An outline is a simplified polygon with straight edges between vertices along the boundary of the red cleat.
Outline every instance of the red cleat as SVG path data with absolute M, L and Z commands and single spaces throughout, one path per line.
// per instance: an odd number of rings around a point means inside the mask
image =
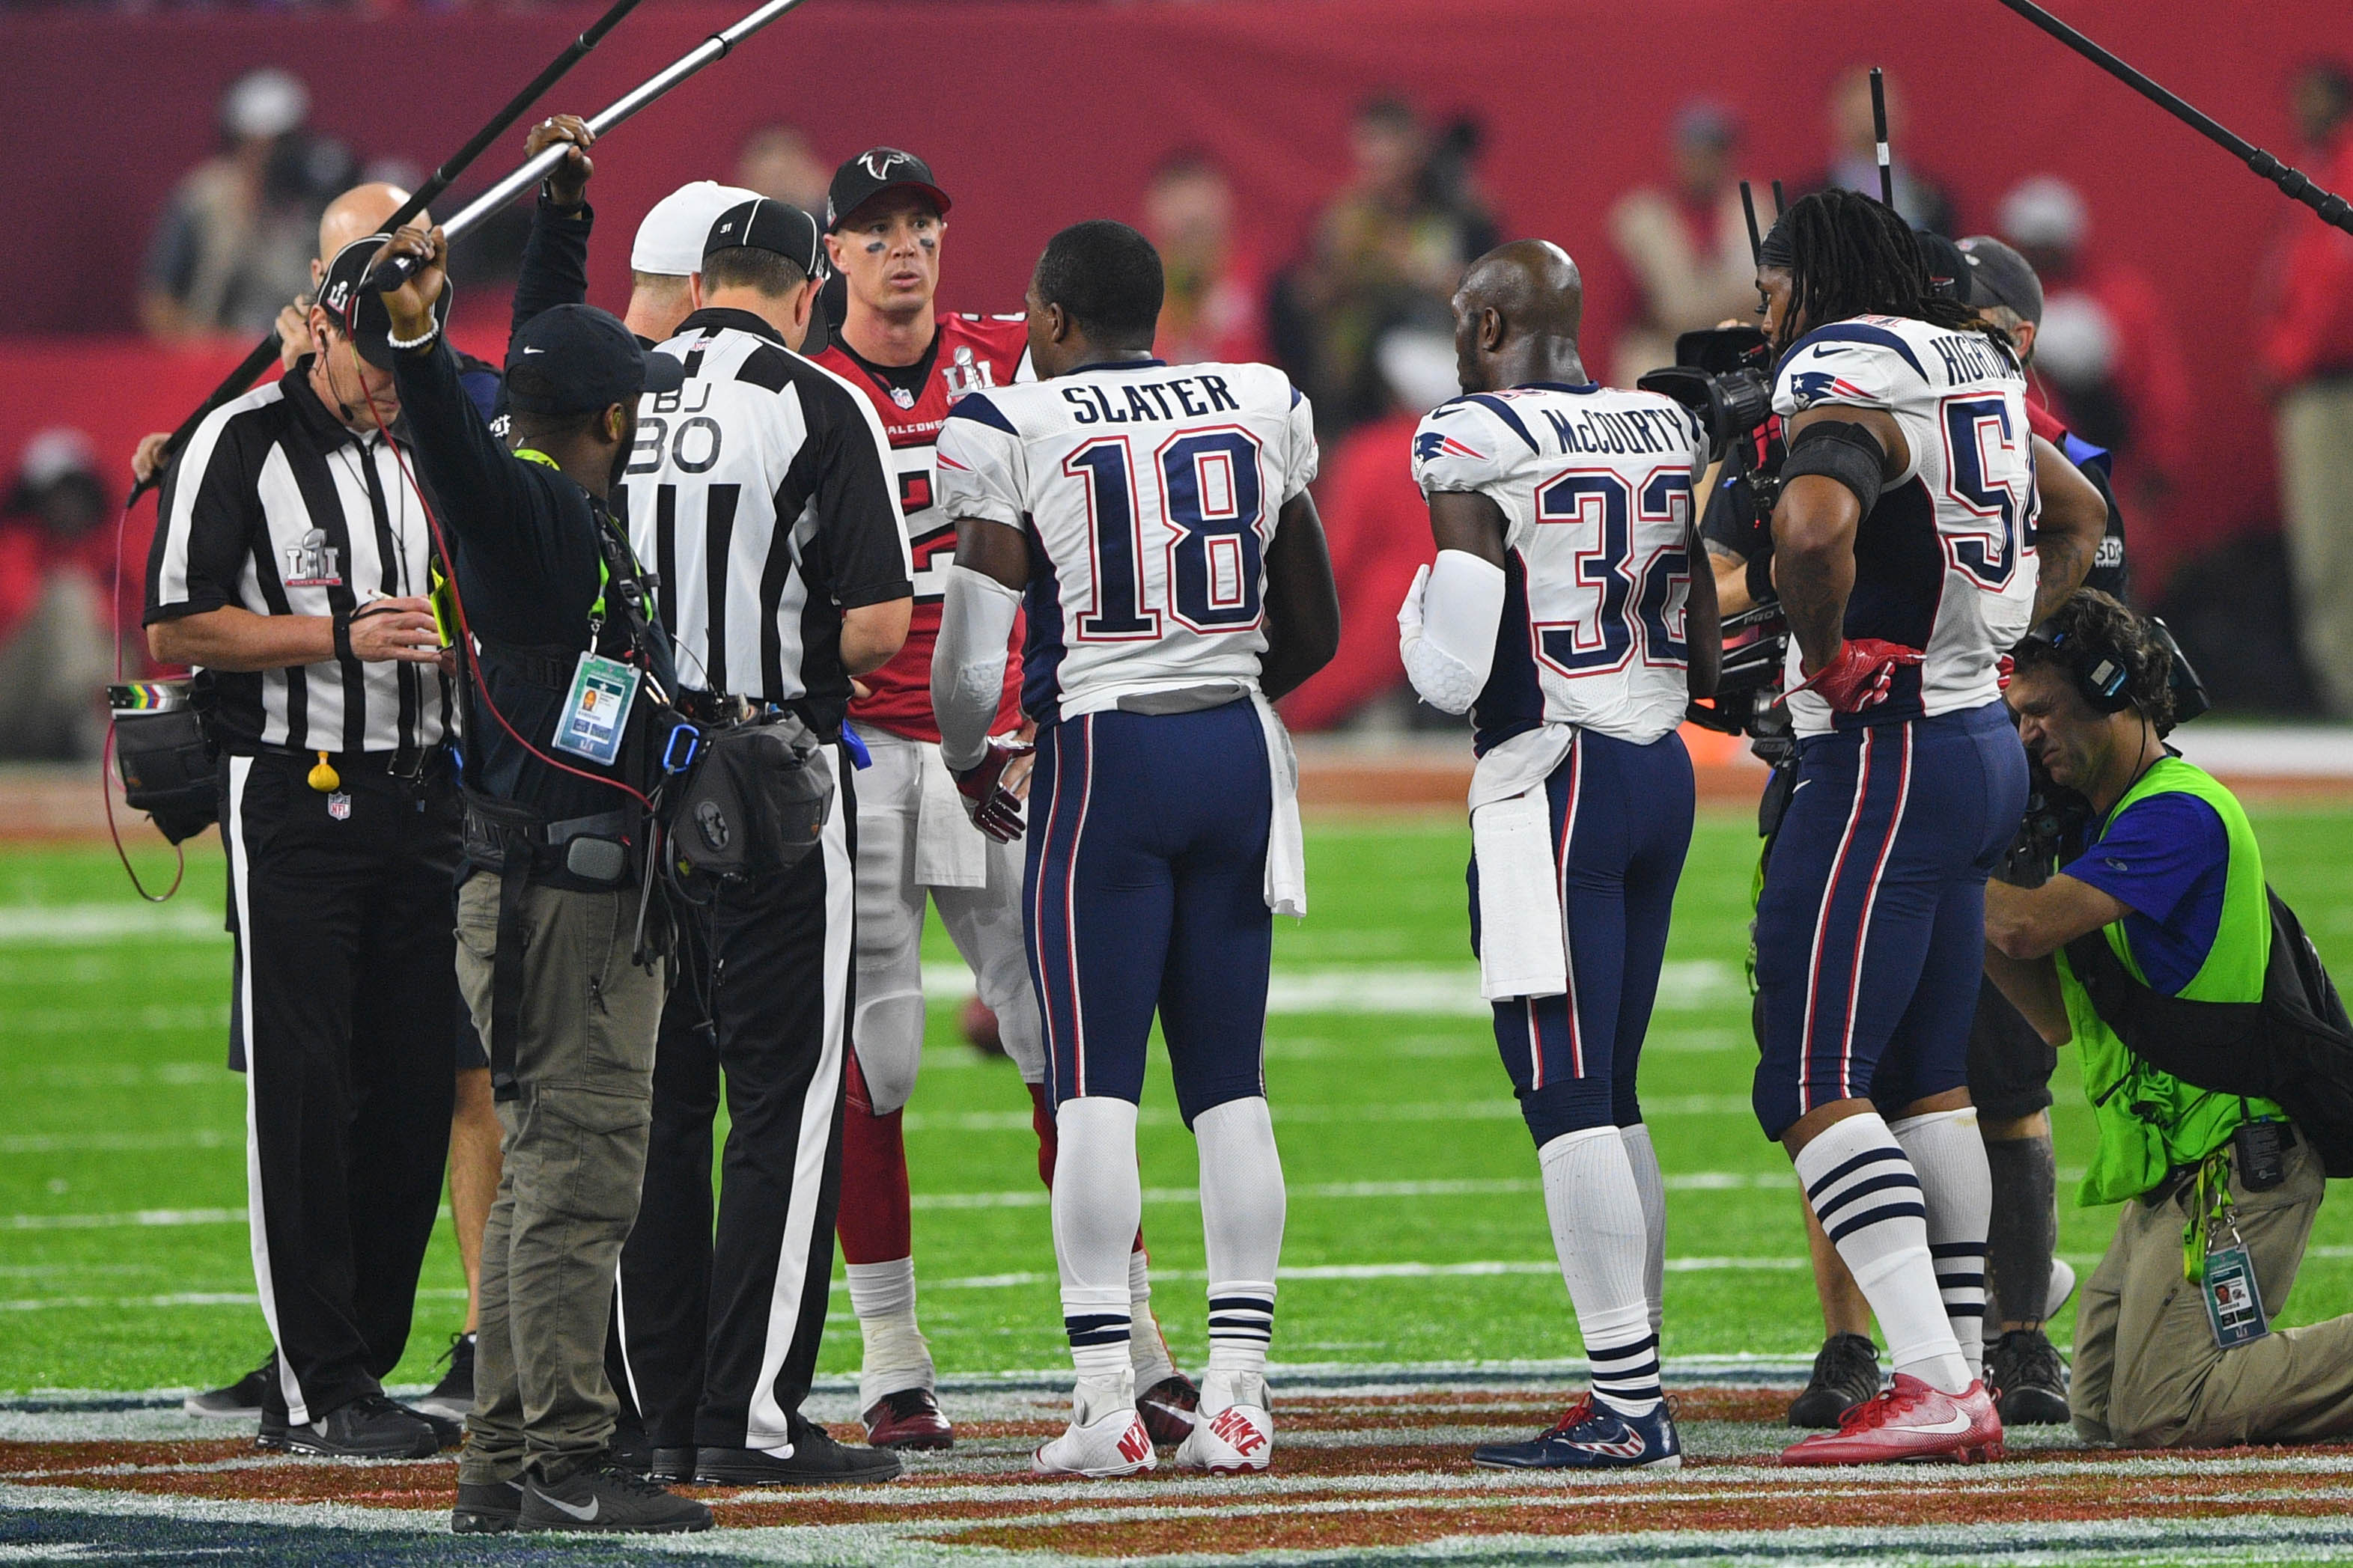
M 870 1446 L 902 1450 L 944 1450 L 954 1447 L 954 1431 L 931 1392 L 917 1388 L 891 1393 L 866 1410 L 863 1416 Z
M 1136 1407 L 1154 1443 L 1164 1446 L 1182 1444 L 1193 1433 L 1200 1395 L 1197 1385 L 1180 1371 L 1146 1390 L 1136 1399 Z
M 1787 1466 L 1825 1466 L 1941 1458 L 1970 1463 L 2001 1459 L 2004 1450 L 2003 1431 L 1997 1409 L 1979 1381 L 1959 1394 L 1949 1394 L 1909 1374 L 1896 1373 L 1889 1389 L 1842 1414 L 1838 1430 L 1812 1435 L 1782 1452 L 1781 1462 Z

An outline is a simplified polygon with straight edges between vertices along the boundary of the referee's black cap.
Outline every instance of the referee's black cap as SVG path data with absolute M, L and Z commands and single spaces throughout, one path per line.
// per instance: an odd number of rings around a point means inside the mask
M 837 229 L 868 202 L 892 189 L 912 189 L 926 194 L 943 216 L 951 206 L 949 196 L 939 187 L 928 164 L 914 154 L 884 145 L 869 150 L 841 163 L 828 187 L 826 220 L 828 230 Z
M 393 237 L 380 232 L 349 243 L 336 253 L 322 277 L 316 302 L 343 325 L 361 357 L 378 368 L 390 368 L 394 363 L 389 316 L 380 293 L 360 288 L 360 283 L 379 250 Z M 446 279 L 434 309 L 437 325 L 446 326 L 454 295 L 453 286 Z
M 821 255 L 818 230 L 815 220 L 795 205 L 761 196 L 729 208 L 719 216 L 706 237 L 703 252 L 704 258 L 722 249 L 746 247 L 766 250 L 795 263 L 808 278 L 818 275 Z
M 641 392 L 673 392 L 682 384 L 685 371 L 681 360 L 645 349 L 619 320 L 600 309 L 575 302 L 552 307 L 529 321 L 514 334 L 504 370 L 509 405 L 523 412 L 541 414 L 588 413 L 634 400 Z

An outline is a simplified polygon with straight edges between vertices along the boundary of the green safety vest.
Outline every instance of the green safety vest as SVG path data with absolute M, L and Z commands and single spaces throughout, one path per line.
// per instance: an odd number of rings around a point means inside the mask
M 2052 955 L 2086 1089 L 2094 1110 L 2099 1142 L 2077 1195 L 2084 1205 L 2120 1202 L 2156 1188 L 2174 1168 L 2200 1163 L 2247 1121 L 2284 1116 L 2272 1101 L 2201 1089 L 2157 1068 L 2134 1054 L 2097 1015 L 2062 950 Z M 2270 953 L 2271 927 L 2260 855 L 2251 826 L 2236 798 L 2212 776 L 2178 757 L 2167 756 L 2147 770 L 2103 820 L 2101 832 L 2133 804 L 2167 792 L 2188 794 L 2211 805 L 2224 826 L 2230 857 L 2222 908 L 2214 941 L 2200 969 L 2177 994 L 2189 1001 L 2260 1003 Z M 2109 947 L 2136 980 L 2147 984 L 2121 921 L 2103 928 Z

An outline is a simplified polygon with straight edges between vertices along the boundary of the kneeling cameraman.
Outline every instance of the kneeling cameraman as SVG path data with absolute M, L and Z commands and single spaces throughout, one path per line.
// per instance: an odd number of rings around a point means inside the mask
M 433 311 L 446 283 L 444 236 L 411 226 L 381 252 L 416 262 L 415 277 L 386 295 L 401 399 L 416 436 L 417 466 L 447 525 L 466 645 L 467 869 L 459 898 L 459 977 L 491 1053 L 503 1165 L 482 1248 L 476 1393 L 451 1524 L 460 1533 L 516 1528 L 644 1531 L 708 1529 L 710 1510 L 612 1465 L 608 1446 L 618 1407 L 602 1361 L 617 1259 L 638 1208 L 650 1119 L 651 1071 L 665 979 L 646 950 L 647 715 L 673 681 L 667 635 L 649 622 L 649 595 L 605 500 L 632 446 L 639 393 L 677 389 L 683 375 L 678 361 L 645 353 L 617 319 L 582 304 L 561 304 L 515 324 L 505 372 L 515 451 L 502 449 L 469 403 Z
M 2169 651 L 2137 616 L 2104 593 L 2079 591 L 2015 651 L 2016 673 L 2006 693 L 2025 741 L 2054 782 L 2086 797 L 2093 815 L 2081 852 L 2038 889 L 1990 884 L 1987 900 L 1988 973 L 2053 1045 L 2075 1041 L 2099 1135 L 2079 1201 L 2126 1205 L 2079 1308 L 2071 1405 L 2073 1425 L 2087 1440 L 2138 1448 L 2323 1438 L 2353 1432 L 2353 1317 L 2273 1332 L 2263 1314 L 2285 1301 L 2324 1192 L 2322 1164 L 2278 1104 L 2200 1088 L 2161 1069 L 2128 1046 L 2092 1002 L 2103 972 L 2126 973 L 2145 991 L 2199 1004 L 2262 1002 L 2274 933 L 2258 847 L 2242 807 L 2225 787 L 2163 744 L 2172 711 Z

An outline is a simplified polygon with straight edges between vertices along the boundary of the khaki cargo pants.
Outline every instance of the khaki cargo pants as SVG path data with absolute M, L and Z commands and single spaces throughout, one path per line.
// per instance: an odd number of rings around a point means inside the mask
M 514 1479 L 529 1466 L 556 1481 L 588 1463 L 607 1446 L 619 1409 L 603 1366 L 617 1257 L 638 1213 L 650 1120 L 651 1072 L 665 978 L 631 964 L 638 892 L 582 892 L 532 886 L 523 893 L 523 999 L 515 1055 L 520 1097 L 498 1103 L 503 1169 L 481 1249 L 475 1405 L 469 1420 L 459 1479 L 474 1485 Z M 465 998 L 485 1042 L 491 1037 L 491 989 L 500 887 L 496 875 L 474 875 L 459 894 L 457 969 Z
M 2193 1182 L 2153 1205 L 2140 1198 L 2126 1203 L 2109 1249 L 2084 1290 L 2076 1327 L 2071 1410 L 2074 1427 L 2086 1441 L 2126 1447 L 2198 1447 L 2336 1437 L 2353 1433 L 2353 1315 L 2274 1333 L 2226 1352 L 2216 1348 L 2200 1287 L 2183 1278 L 2183 1232 L 2196 1187 Z M 2231 1184 L 2238 1230 L 2251 1250 L 2263 1307 L 2274 1319 L 2286 1301 L 2323 1194 L 2323 1173 L 2308 1145 L 2300 1141 L 2287 1154 L 2285 1181 L 2267 1193 L 2245 1192 L 2234 1170 Z

